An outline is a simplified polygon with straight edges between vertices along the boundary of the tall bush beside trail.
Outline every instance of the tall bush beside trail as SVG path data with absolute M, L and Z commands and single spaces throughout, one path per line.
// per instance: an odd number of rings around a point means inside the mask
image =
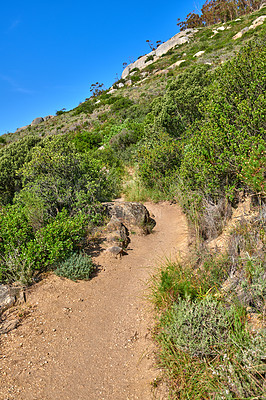
M 173 175 L 177 168 L 180 162 L 180 146 L 178 142 L 165 133 L 161 133 L 149 138 L 147 137 L 137 153 L 138 167 L 138 173 L 144 185 L 149 188 L 157 188 L 162 190 L 164 187 L 167 179 Z M 169 186 L 169 182 L 167 182 L 167 186 Z
M 213 198 L 225 193 L 233 198 L 236 189 L 246 187 L 256 192 L 264 192 L 263 181 L 264 168 L 266 164 L 265 151 L 265 114 L 266 106 L 265 91 L 266 87 L 265 68 L 265 62 L 266 50 L 263 42 L 252 42 L 240 51 L 237 57 L 217 70 L 214 83 L 209 87 L 207 100 L 202 103 L 200 109 L 203 115 L 202 121 L 196 123 L 190 131 L 191 136 L 184 148 L 184 156 L 181 168 L 181 176 L 191 188 L 199 190 Z
M 21 175 L 18 170 L 23 166 L 23 164 L 31 159 L 32 150 L 35 146 L 41 142 L 41 139 L 35 136 L 28 136 L 16 142 L 5 147 L 0 150 L 0 203 L 5 204 L 11 203 L 16 192 L 21 191 L 22 185 Z
M 65 137 L 50 137 L 44 140 L 42 147 L 36 147 L 33 152 L 31 161 L 24 165 L 21 171 L 24 187 L 16 199 L 17 202 L 27 206 L 29 199 L 36 201 L 43 204 L 44 210 L 48 217 L 54 217 L 65 208 L 71 213 L 86 209 L 98 202 L 110 199 L 113 193 L 113 186 L 112 177 L 104 167 L 101 162 L 91 156 L 90 152 L 79 154 L 72 143 Z
M 155 117 L 155 126 L 157 130 L 160 127 L 165 129 L 172 136 L 177 137 L 181 135 L 192 122 L 201 117 L 201 112 L 199 109 L 199 103 L 204 97 L 206 89 L 210 82 L 209 73 L 208 75 L 209 65 L 200 65 L 192 68 L 183 73 L 179 74 L 168 86 L 165 95 L 161 98 L 154 100 L 152 107 L 152 113 Z

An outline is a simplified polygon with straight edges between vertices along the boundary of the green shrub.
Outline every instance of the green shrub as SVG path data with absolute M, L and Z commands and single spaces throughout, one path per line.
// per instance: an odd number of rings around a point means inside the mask
M 24 194 L 31 193 L 38 202 L 43 204 L 45 215 L 54 217 L 65 208 L 71 213 L 90 208 L 99 201 L 104 201 L 110 199 L 113 193 L 113 177 L 104 169 L 102 164 L 87 151 L 83 153 L 79 153 L 72 142 L 65 136 L 61 137 L 49 137 L 44 140 L 42 147 L 38 146 L 34 150 L 31 161 L 25 165 L 21 171 L 23 178 L 24 187 L 20 194 L 17 196 L 16 201 L 21 204 L 27 206 L 27 200 L 31 197 Z
M 90 278 L 92 274 L 95 270 L 95 267 L 91 259 L 87 254 L 83 253 L 74 253 L 67 259 L 59 265 L 55 271 L 56 275 L 70 279 L 74 281 L 79 280 L 86 280 Z
M 128 107 L 132 105 L 133 103 L 133 101 L 128 98 L 122 97 L 120 98 L 119 98 L 112 104 L 111 109 L 114 112 L 116 112 Z
M 205 90 L 209 83 L 208 71 L 209 67 L 205 65 L 192 68 L 183 73 L 179 74 L 168 86 L 165 95 L 160 99 L 155 100 L 152 105 L 152 112 L 155 117 L 155 128 L 157 129 L 164 128 L 171 136 L 178 137 L 184 132 L 188 125 L 200 117 L 199 105 L 200 101 L 204 98 Z
M 170 379 L 171 393 L 171 398 L 200 400 L 205 399 L 236 399 L 263 398 L 263 380 L 265 372 L 264 356 L 266 349 L 266 331 L 262 329 L 251 333 L 248 328 L 245 308 L 239 305 L 236 288 L 232 289 L 233 294 L 219 290 L 224 282 L 228 277 L 233 265 L 236 268 L 236 261 L 227 255 L 221 256 L 210 253 L 202 257 L 202 251 L 200 257 L 192 258 L 189 264 L 168 263 L 154 279 L 152 287 L 153 293 L 152 298 L 159 310 L 160 317 L 155 332 L 155 337 L 160 347 L 160 359 L 159 363 Z M 262 277 L 261 271 L 253 269 L 251 272 L 254 285 L 258 289 L 257 277 Z M 245 289 L 249 295 L 251 285 Z
M 153 61 L 154 60 L 154 56 L 152 55 L 150 55 L 146 58 L 145 63 L 146 63 L 150 61 Z
M 263 165 L 265 165 L 265 120 L 264 116 L 265 104 L 265 78 L 264 74 L 265 52 L 264 42 L 260 41 L 250 43 L 240 51 L 236 58 L 227 63 L 216 71 L 214 81 L 208 90 L 207 99 L 202 102 L 200 110 L 203 116 L 202 122 L 195 124 L 187 133 L 189 139 L 184 147 L 184 156 L 180 171 L 181 176 L 191 190 L 197 190 L 214 200 L 226 194 L 229 199 L 233 200 L 237 190 L 241 188 L 248 188 L 263 195 L 264 189 Z
M 20 281 L 25 284 L 30 284 L 36 273 L 47 270 L 66 258 L 83 245 L 83 240 L 86 234 L 86 227 L 90 218 L 88 215 L 79 213 L 70 217 L 65 209 L 57 215 L 56 218 L 52 219 L 44 226 L 35 231 L 31 225 L 26 208 L 17 205 L 13 205 L 2 209 L 0 215 L 0 230 L 1 234 L 0 249 L 0 282 L 7 282 Z
M 84 152 L 90 149 L 96 148 L 100 146 L 102 142 L 102 137 L 100 133 L 98 132 L 92 131 L 88 131 L 82 130 L 84 131 L 79 132 L 74 136 L 73 141 L 78 152 Z
M 179 143 L 164 133 L 161 133 L 156 136 L 146 137 L 144 143 L 139 147 L 137 155 L 138 167 L 138 173 L 141 180 L 147 188 L 160 187 L 163 191 L 164 187 L 165 179 L 166 178 L 175 172 L 180 162 L 180 152 Z
M 1 149 L 0 150 L 0 203 L 5 204 L 11 203 L 16 192 L 20 191 L 22 187 L 22 182 L 21 175 L 19 171 L 23 164 L 31 159 L 32 152 L 35 146 L 41 143 L 41 138 L 34 136 L 30 135 Z
M 88 216 L 82 213 L 78 213 L 71 217 L 70 217 L 65 209 L 64 209 L 48 224 L 36 233 L 35 244 L 37 246 L 33 246 L 32 256 L 35 257 L 35 269 L 46 269 L 56 265 L 59 262 L 64 260 L 74 251 L 81 247 L 84 238 L 86 234 L 86 227 L 88 224 Z M 34 247 L 38 247 L 37 251 Z
M 82 113 L 89 114 L 90 114 L 94 111 L 95 107 L 94 103 L 89 99 L 87 100 L 79 105 L 79 106 L 73 109 L 73 115 L 78 115 Z

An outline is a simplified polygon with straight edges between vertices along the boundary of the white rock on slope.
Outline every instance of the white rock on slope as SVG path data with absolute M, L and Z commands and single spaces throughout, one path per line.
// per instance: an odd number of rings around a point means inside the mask
M 266 18 L 266 15 L 264 15 L 257 18 L 257 19 L 253 21 L 252 25 L 251 25 L 248 27 L 243 28 L 242 30 L 235 35 L 233 36 L 233 40 L 235 40 L 242 37 L 243 35 L 243 34 L 252 29 L 254 29 L 263 24 Z
M 131 70 L 135 68 L 142 69 L 149 65 L 155 61 L 164 54 L 166 54 L 169 50 L 178 45 L 181 45 L 185 43 L 189 42 L 190 38 L 199 30 L 196 29 L 187 29 L 180 32 L 164 43 L 163 43 L 155 50 L 141 57 L 136 61 L 125 68 L 122 74 L 123 79 L 128 76 Z M 153 56 L 152 60 L 147 61 L 147 58 Z

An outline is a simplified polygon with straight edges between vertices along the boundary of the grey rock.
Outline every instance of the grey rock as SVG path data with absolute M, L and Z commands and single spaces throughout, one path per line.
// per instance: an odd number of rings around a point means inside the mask
M 4 321 L 0 326 L 0 334 L 5 334 L 16 328 L 17 328 L 18 324 L 19 324 L 19 320 L 18 319 L 14 319 L 16 320 Z
M 266 15 L 263 15 L 259 17 L 255 20 L 254 20 L 252 24 L 249 28 L 250 29 L 254 29 L 259 26 L 263 24 L 266 18 Z
M 16 297 L 10 293 L 10 289 L 9 287 L 4 285 L 0 285 L 0 315 L 6 310 L 14 305 L 16 300 Z
M 111 247 L 110 247 L 105 250 L 105 254 L 115 256 L 117 259 L 118 255 L 121 259 L 122 255 L 126 254 L 123 249 L 123 248 L 117 246 L 113 246 Z
M 251 25 L 248 27 L 243 28 L 242 30 L 235 35 L 233 36 L 233 40 L 235 40 L 242 37 L 243 35 L 243 34 L 252 29 L 254 29 L 263 24 L 266 18 L 266 15 L 262 15 L 253 21 L 252 25 Z
M 37 117 L 39 118 L 36 118 L 32 121 L 31 126 L 37 125 L 44 121 L 45 120 L 41 117 Z
M 53 115 L 49 115 L 47 116 L 46 116 L 42 119 L 45 121 L 47 121 L 55 117 Z
M 196 29 L 187 29 L 181 32 L 180 32 L 174 36 L 164 43 L 163 43 L 155 50 L 141 57 L 136 61 L 126 67 L 122 73 L 122 79 L 129 75 L 130 71 L 135 68 L 143 69 L 154 62 L 160 57 L 174 47 L 180 45 L 187 43 L 190 39 L 198 30 Z M 147 58 L 153 55 L 153 60 L 149 60 L 147 63 Z
M 102 204 L 102 210 L 107 216 L 116 218 L 120 222 L 128 228 L 133 228 L 133 230 L 142 233 L 146 234 L 150 233 L 156 224 L 155 219 L 151 218 L 149 213 L 147 209 L 143 204 L 135 202 L 108 202 Z
M 126 226 L 122 223 L 114 216 L 113 215 L 111 219 L 109 222 L 106 226 L 105 228 L 105 232 L 107 232 L 106 238 L 107 242 L 115 243 L 123 248 L 126 248 L 130 242 L 129 233 L 129 232 Z
M 108 93 L 108 94 L 112 94 L 116 92 L 118 90 L 113 88 L 109 90 Z

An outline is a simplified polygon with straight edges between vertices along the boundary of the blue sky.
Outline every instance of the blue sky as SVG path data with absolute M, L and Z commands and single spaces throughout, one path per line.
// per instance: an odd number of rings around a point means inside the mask
M 0 133 L 13 132 L 18 128 L 31 123 L 34 118 L 51 114 L 63 108 L 69 109 L 73 108 L 90 95 L 89 89 L 91 84 L 97 81 L 104 83 L 106 88 L 110 87 L 117 77 L 121 75 L 123 62 L 129 62 L 150 51 L 146 42 L 147 38 L 153 42 L 158 40 L 165 41 L 178 32 L 176 24 L 178 16 L 182 20 L 193 10 L 199 11 L 204 2 L 199 0 L 175 1 L 110 1 L 93 2 L 82 0 L 56 0 L 50 1 L 15 0 L 1 4 L 0 31 Z

